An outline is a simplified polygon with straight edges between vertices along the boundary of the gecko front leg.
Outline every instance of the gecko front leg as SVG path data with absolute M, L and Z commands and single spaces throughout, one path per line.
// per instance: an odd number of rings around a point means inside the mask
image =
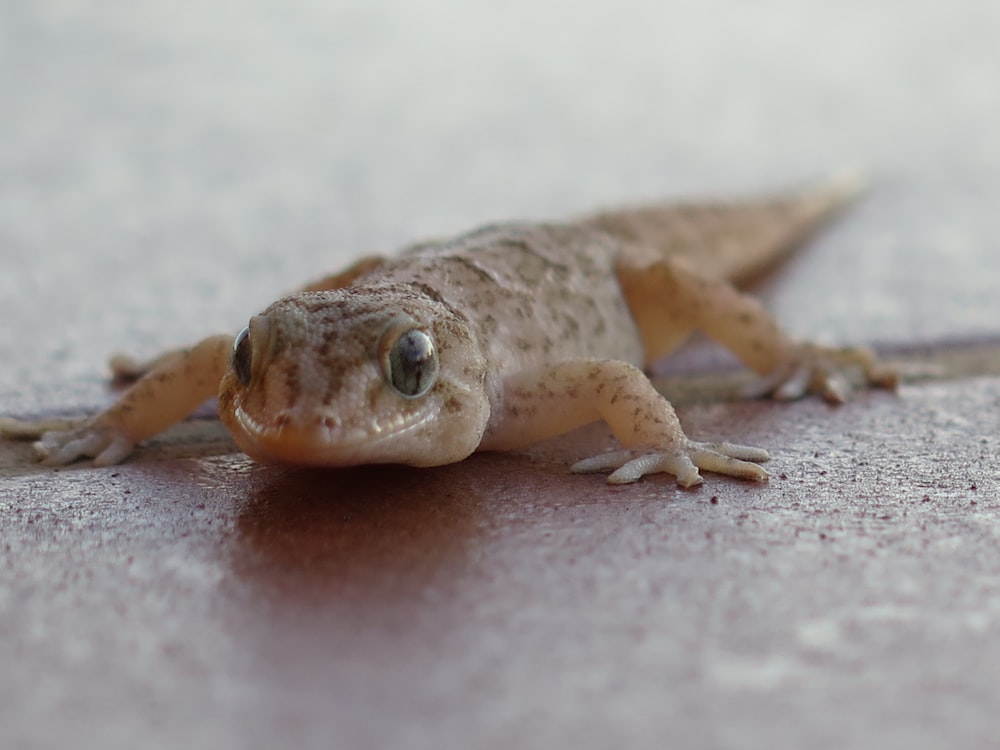
M 220 381 L 228 365 L 232 344 L 232 336 L 220 335 L 208 338 L 188 350 L 177 351 L 157 360 L 155 366 L 126 391 L 115 404 L 94 417 L 71 424 L 50 421 L 26 422 L 6 419 L 0 421 L 0 434 L 19 439 L 37 439 L 34 446 L 43 462 L 49 465 L 63 465 L 85 456 L 93 456 L 95 465 L 104 466 L 118 463 L 128 456 L 138 442 L 159 432 L 184 418 L 199 405 L 217 393 Z
M 692 441 L 685 435 L 673 408 L 637 367 L 622 361 L 582 359 L 544 367 L 508 378 L 504 383 L 503 402 L 487 431 L 480 447 L 486 450 L 518 449 L 599 419 L 606 422 L 625 450 L 584 460 L 571 467 L 574 472 L 600 472 L 613 470 L 608 479 L 609 483 L 633 482 L 650 473 L 663 472 L 673 474 L 680 485 L 688 487 L 701 483 L 700 469 L 746 479 L 766 481 L 769 475 L 756 463 L 769 460 L 769 454 L 762 449 L 725 443 L 705 443 Z

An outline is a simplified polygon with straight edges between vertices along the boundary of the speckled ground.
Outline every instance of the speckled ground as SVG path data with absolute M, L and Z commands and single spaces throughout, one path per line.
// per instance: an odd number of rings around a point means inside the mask
M 89 412 L 110 401 L 103 364 L 114 349 L 144 355 L 220 330 L 235 330 L 274 297 L 363 253 L 500 219 L 562 216 L 653 197 L 716 194 L 795 183 L 849 163 L 867 165 L 875 179 L 871 196 L 759 288 L 794 332 L 836 342 L 868 341 L 917 363 L 899 394 L 866 393 L 844 407 L 725 402 L 712 387 L 691 392 L 693 370 L 726 368 L 725 358 L 696 347 L 666 366 L 690 433 L 768 446 L 775 455 L 767 487 L 714 478 L 695 491 L 681 491 L 665 476 L 618 489 L 564 470 L 581 448 L 606 445 L 607 431 L 595 426 L 521 456 L 482 456 L 439 470 L 278 471 L 249 463 L 210 418 L 188 423 L 120 468 L 39 469 L 23 445 L 0 443 L 0 746 L 13 748 L 514 747 L 882 748 L 991 747 L 1000 695 L 1000 474 L 998 470 L 1000 158 L 1000 5 L 982 0 L 918 5 L 901 0 L 563 3 L 243 2 L 101 4 L 67 0 L 11 1 L 0 10 L 0 413 L 26 416 Z

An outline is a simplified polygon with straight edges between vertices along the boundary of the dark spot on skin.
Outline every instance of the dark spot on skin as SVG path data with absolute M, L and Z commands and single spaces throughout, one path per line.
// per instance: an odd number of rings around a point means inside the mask
M 422 282 L 418 279 L 411 284 L 413 288 L 418 290 L 426 297 L 433 300 L 439 304 L 447 304 L 436 288 Z
M 377 405 L 378 399 L 383 387 L 381 381 L 377 381 L 370 387 L 368 389 L 366 396 L 366 400 L 369 411 L 375 411 Z
M 288 393 L 295 394 L 301 393 L 301 387 L 300 366 L 298 362 L 291 362 L 285 371 L 286 377 L 286 386 Z M 328 385 L 328 391 L 326 397 L 329 400 L 329 393 L 333 391 Z M 339 387 L 339 378 L 337 384 Z
M 297 307 L 310 316 L 323 311 L 329 307 L 329 303 L 326 297 L 320 293 L 303 295 L 295 301 L 294 307 Z
M 465 268 L 473 272 L 481 281 L 492 285 L 496 284 L 496 280 L 489 272 L 478 265 L 470 258 L 464 255 L 456 255 L 448 259 L 459 264 Z
M 461 401 L 454 397 L 450 397 L 444 402 L 443 407 L 445 411 L 451 414 L 457 414 L 463 412 L 463 405 Z
M 496 332 L 499 326 L 495 317 L 491 314 L 486 314 L 481 319 L 481 328 L 485 333 L 490 334 Z

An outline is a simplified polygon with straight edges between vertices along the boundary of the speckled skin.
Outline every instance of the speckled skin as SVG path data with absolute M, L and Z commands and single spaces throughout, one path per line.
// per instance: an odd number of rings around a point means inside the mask
M 371 257 L 277 302 L 252 320 L 233 348 L 231 336 L 213 336 L 190 350 L 170 353 L 145 366 L 119 359 L 114 365 L 118 375 L 144 375 L 112 408 L 79 426 L 46 432 L 44 424 L 1 423 L 8 434 L 43 435 L 35 447 L 49 463 L 64 463 L 88 454 L 104 465 L 122 460 L 137 442 L 167 427 L 218 390 L 220 416 L 244 451 L 262 461 L 333 466 L 385 462 L 430 466 L 459 461 L 476 450 L 515 450 L 597 419 L 606 421 L 625 449 L 579 462 L 575 471 L 611 471 L 610 482 L 629 482 L 654 471 L 672 472 L 685 487 L 701 482 L 698 468 L 763 481 L 765 450 L 722 443 L 697 443 L 686 437 L 670 404 L 651 385 L 640 368 L 672 350 L 696 329 L 704 330 L 766 378 L 761 390 L 788 399 L 815 391 L 836 402 L 846 395 L 839 369 L 861 364 L 872 384 L 892 386 L 896 378 L 865 350 L 831 350 L 792 341 L 758 303 L 731 285 L 774 262 L 854 194 L 855 184 L 838 181 L 818 189 L 758 202 L 655 207 L 610 212 L 563 224 L 508 224 L 487 227 L 448 241 L 420 244 L 391 259 Z

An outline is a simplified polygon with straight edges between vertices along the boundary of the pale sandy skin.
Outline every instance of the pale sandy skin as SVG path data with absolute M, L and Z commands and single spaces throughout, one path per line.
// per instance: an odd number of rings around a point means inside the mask
M 170 352 L 145 365 L 118 358 L 111 363 L 118 376 L 142 376 L 111 408 L 84 422 L 50 431 L 51 423 L 1 420 L 0 430 L 10 436 L 39 438 L 36 451 L 47 464 L 65 464 L 87 455 L 104 466 L 127 458 L 136 444 L 178 421 L 216 394 L 220 416 L 242 450 L 259 461 L 321 466 L 391 463 L 430 466 L 458 462 L 477 450 L 516 450 L 598 419 L 607 422 L 623 450 L 579 461 L 572 470 L 610 472 L 608 482 L 632 482 L 651 472 L 669 472 L 685 487 L 701 483 L 699 469 L 762 481 L 768 453 L 760 448 L 692 441 L 685 435 L 670 403 L 653 388 L 641 369 L 676 348 L 696 329 L 707 333 L 763 377 L 760 391 L 785 399 L 816 393 L 835 403 L 846 397 L 842 368 L 861 366 L 870 384 L 893 387 L 896 376 L 865 349 L 829 349 L 793 341 L 758 302 L 732 285 L 780 259 L 857 191 L 854 182 L 839 179 L 819 188 L 772 199 L 732 203 L 663 206 L 610 212 L 563 224 L 506 224 L 487 227 L 451 240 L 417 245 L 392 258 L 370 257 L 269 306 L 239 336 L 211 336 L 190 349 Z

